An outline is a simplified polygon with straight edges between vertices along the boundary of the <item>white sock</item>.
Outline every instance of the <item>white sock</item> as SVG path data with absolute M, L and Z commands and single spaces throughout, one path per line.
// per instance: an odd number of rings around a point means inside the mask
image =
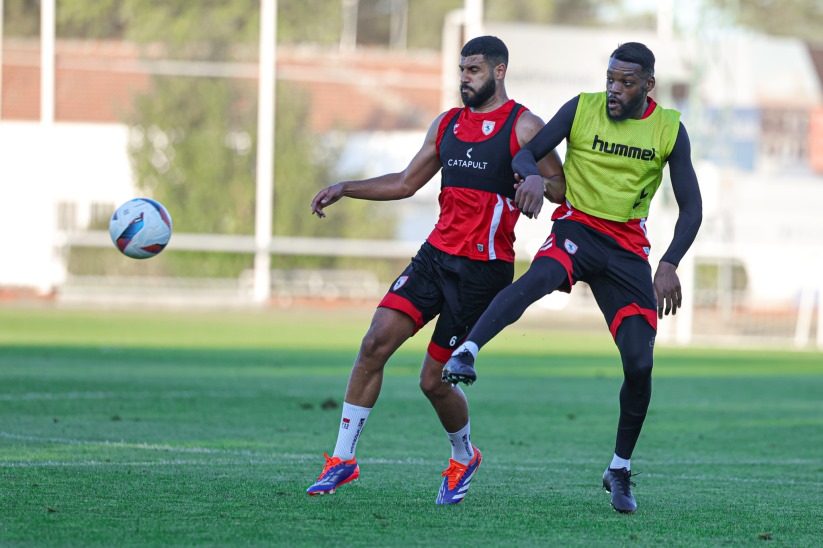
M 624 459 L 615 454 L 610 464 L 609 468 L 616 469 L 625 468 L 630 471 L 630 459 Z
M 470 462 L 474 455 L 474 453 L 470 438 L 470 421 L 462 429 L 454 433 L 446 433 L 452 445 L 452 459 L 466 465 Z
M 371 408 L 361 407 L 344 402 L 337 441 L 333 455 L 343 460 L 351 460 L 354 456 L 358 440 L 370 412 Z
M 453 353 L 452 355 L 455 356 L 464 350 L 466 350 L 470 352 L 475 359 L 479 352 L 479 347 L 474 342 L 470 341 L 466 341 L 458 347 Z

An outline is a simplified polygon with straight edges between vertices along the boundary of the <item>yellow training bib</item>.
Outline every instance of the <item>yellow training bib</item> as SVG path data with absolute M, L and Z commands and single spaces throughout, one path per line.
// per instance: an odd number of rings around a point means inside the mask
M 607 115 L 606 92 L 596 93 L 581 93 L 568 144 L 564 166 L 567 189 L 566 197 L 573 207 L 593 216 L 620 222 L 647 217 L 650 203 L 660 185 L 664 165 L 674 145 L 679 129 L 680 112 L 657 106 L 649 117 L 642 119 L 611 120 Z

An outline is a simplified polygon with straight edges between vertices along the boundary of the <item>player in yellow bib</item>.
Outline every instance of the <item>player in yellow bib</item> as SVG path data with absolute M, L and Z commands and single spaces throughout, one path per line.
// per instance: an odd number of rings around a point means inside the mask
M 566 139 L 567 147 L 564 169 L 567 188 L 566 201 L 553 212 L 553 230 L 524 275 L 497 295 L 444 367 L 443 381 L 473 383 L 477 376 L 473 365 L 480 348 L 507 326 L 516 321 L 532 303 L 557 289 L 568 292 L 577 281 L 588 282 L 619 350 L 624 374 L 614 455 L 602 478 L 603 487 L 611 493 L 611 504 L 617 512 L 633 513 L 637 507 L 632 491 L 631 458 L 650 403 L 654 343 L 658 318 L 675 313 L 683 301 L 676 268 L 694 240 L 702 220 L 702 199 L 692 162 L 689 137 L 676 111 L 659 107 L 648 94 L 655 86 L 653 53 L 641 43 L 624 43 L 611 54 L 606 74 L 606 92 L 584 93 L 570 100 L 512 160 L 519 183 L 515 200 L 522 212 L 537 216 L 543 206 L 543 182 L 535 163 Z M 650 203 L 660 185 L 665 164 L 669 166 L 672 188 L 680 211 L 672 239 L 652 278 L 646 224 Z

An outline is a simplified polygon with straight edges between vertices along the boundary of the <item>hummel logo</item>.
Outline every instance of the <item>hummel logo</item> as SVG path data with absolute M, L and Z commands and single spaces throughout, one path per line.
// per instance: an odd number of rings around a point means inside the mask
M 647 161 L 654 160 L 656 153 L 655 149 L 642 149 L 638 147 L 630 146 L 624 144 L 612 143 L 599 139 L 599 135 L 595 135 L 591 149 L 601 152 Z
M 642 200 L 648 196 L 648 191 L 647 193 L 645 189 L 643 189 L 638 200 L 633 206 L 633 208 L 635 208 L 639 206 Z
M 466 153 L 467 157 L 471 159 L 471 153 L 473 149 L 473 147 L 471 148 L 469 148 Z

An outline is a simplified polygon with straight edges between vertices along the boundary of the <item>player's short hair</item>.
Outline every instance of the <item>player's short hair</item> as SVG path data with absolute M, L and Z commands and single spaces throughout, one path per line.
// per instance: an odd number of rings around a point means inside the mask
M 647 78 L 655 75 L 654 74 L 655 56 L 649 48 L 642 43 L 634 42 L 628 42 L 619 45 L 611 54 L 611 58 L 624 62 L 638 64 Z
M 494 36 L 481 36 L 469 40 L 464 46 L 461 51 L 461 56 L 466 57 L 477 55 L 483 55 L 485 59 L 493 67 L 502 64 L 508 66 L 508 50 L 503 41 Z

